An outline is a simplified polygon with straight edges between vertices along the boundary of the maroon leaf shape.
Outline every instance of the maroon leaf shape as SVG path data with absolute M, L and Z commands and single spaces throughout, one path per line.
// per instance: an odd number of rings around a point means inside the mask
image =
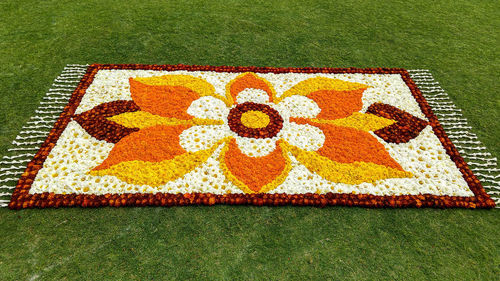
M 368 107 L 366 112 L 375 115 L 396 121 L 396 123 L 373 132 L 387 142 L 394 143 L 405 143 L 418 136 L 423 129 L 428 125 L 428 122 L 414 116 L 409 113 L 391 105 L 379 103 L 374 103 Z
M 104 140 L 111 143 L 116 143 L 124 137 L 134 132 L 139 130 L 139 128 L 129 128 L 107 119 L 109 117 L 110 117 L 127 112 L 131 112 L 138 111 L 140 108 L 132 101 L 118 100 L 120 101 L 115 101 L 101 104 L 88 111 L 73 116 L 73 119 L 81 125 L 90 135 L 99 140 Z

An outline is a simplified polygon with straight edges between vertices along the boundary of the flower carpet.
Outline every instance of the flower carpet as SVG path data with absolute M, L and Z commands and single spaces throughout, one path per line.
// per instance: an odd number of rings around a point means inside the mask
M 13 209 L 71 206 L 91 207 L 106 206 L 168 206 L 198 204 L 304 205 L 321 206 L 335 205 L 373 207 L 443 207 L 492 208 L 498 193 L 498 174 L 495 161 L 472 133 L 459 112 L 427 71 L 380 68 L 284 68 L 166 65 L 105 65 L 95 64 L 90 66 L 68 65 L 47 95 L 35 117 L 13 144 L 14 155 L 4 157 L 4 163 L 19 164 L 2 169 L 3 188 L 13 190 L 8 206 Z

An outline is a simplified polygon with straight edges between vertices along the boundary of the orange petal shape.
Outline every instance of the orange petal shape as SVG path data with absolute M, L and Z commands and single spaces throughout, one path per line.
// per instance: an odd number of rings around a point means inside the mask
M 307 95 L 307 97 L 315 101 L 321 109 L 320 113 L 315 118 L 321 119 L 325 119 L 330 120 L 343 118 L 349 116 L 353 113 L 362 110 L 362 94 L 364 91 L 364 89 L 360 89 L 358 90 L 344 91 L 324 90 L 313 92 Z
M 304 119 L 294 118 L 289 121 L 294 121 L 298 123 L 307 123 L 315 126 L 321 129 L 325 136 L 325 141 L 323 145 L 317 152 L 318 154 L 340 163 L 367 162 L 389 167 L 403 171 L 402 167 L 390 156 L 383 145 L 373 136 L 367 132 L 353 128 L 339 126 L 331 124 L 325 124 L 315 123 L 311 121 L 307 121 Z
M 362 93 L 369 87 L 363 84 L 336 79 L 321 77 L 315 77 L 300 82 L 282 94 L 279 99 L 281 100 L 288 96 L 297 95 L 307 96 L 316 102 L 321 109 L 320 114 L 315 118 L 332 120 L 346 117 L 362 109 Z
M 275 97 L 276 93 L 273 87 L 267 80 L 256 75 L 255 73 L 248 72 L 242 74 L 238 76 L 226 85 L 226 92 L 227 98 L 235 103 L 236 102 L 236 98 L 239 93 L 245 89 L 249 88 L 258 89 L 265 91 L 269 96 L 269 101 L 273 103 L 273 97 Z
M 183 131 L 192 125 L 178 125 L 176 126 L 155 126 L 142 129 L 123 138 L 113 147 L 107 158 L 103 163 L 93 169 L 94 170 L 99 170 L 106 169 L 121 162 L 137 160 L 152 162 L 158 162 L 171 159 L 186 152 L 179 144 L 179 136 Z
M 281 141 L 274 151 L 267 155 L 262 157 L 251 157 L 244 154 L 239 149 L 235 139 L 231 139 L 224 148 L 220 156 L 221 169 L 229 179 L 246 193 L 262 192 L 266 192 L 273 189 L 284 181 L 291 168 L 290 161 L 286 152 L 282 147 Z
M 164 117 L 182 119 L 192 119 L 193 117 L 186 112 L 192 102 L 201 97 L 198 93 L 186 87 L 177 85 L 149 85 L 131 78 L 129 80 L 132 99 L 142 110 L 157 115 Z

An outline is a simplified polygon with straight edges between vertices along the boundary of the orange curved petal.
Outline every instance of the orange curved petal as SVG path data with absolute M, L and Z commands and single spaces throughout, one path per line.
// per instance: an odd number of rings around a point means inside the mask
M 322 77 L 316 77 L 314 78 L 307 79 L 298 83 L 290 89 L 284 92 L 282 96 L 280 96 L 280 100 L 293 95 L 301 95 L 313 99 L 321 109 L 320 114 L 315 118 L 332 120 L 346 117 L 362 109 L 362 94 L 369 86 L 363 84 L 337 79 Z
M 192 125 L 178 125 L 176 126 L 155 126 L 142 129 L 123 138 L 114 146 L 108 156 L 103 163 L 93 169 L 94 170 L 102 170 L 125 161 L 130 161 L 137 160 L 151 162 L 158 162 L 171 159 L 186 152 L 179 144 L 179 136 L 183 131 Z
M 248 72 L 242 74 L 238 76 L 226 85 L 226 92 L 227 98 L 235 103 L 237 95 L 242 91 L 249 88 L 258 89 L 265 91 L 269 96 L 269 101 L 273 103 L 273 97 L 275 97 L 276 93 L 272 85 L 267 80 L 256 75 L 255 73 Z
M 184 86 L 162 85 L 149 85 L 130 78 L 129 80 L 132 99 L 142 110 L 150 113 L 164 117 L 182 119 L 192 119 L 193 117 L 186 112 L 192 102 L 201 97 L 198 93 Z
M 357 89 L 359 90 L 342 91 L 328 90 L 324 90 L 313 92 L 307 95 L 307 97 L 315 101 L 321 109 L 320 113 L 318 114 L 316 118 L 321 119 L 325 119 L 330 120 L 343 118 L 361 110 L 363 105 L 362 100 L 362 94 L 364 91 L 364 89 Z
M 290 120 L 299 123 L 307 123 L 315 126 L 321 129 L 325 136 L 325 141 L 323 145 L 317 152 L 319 155 L 324 156 L 334 161 L 341 163 L 368 162 L 389 167 L 403 171 L 402 167 L 390 156 L 383 145 L 373 136 L 367 132 L 353 128 L 339 126 L 331 124 L 317 123 L 303 119 L 294 118 Z
M 291 168 L 290 161 L 286 152 L 282 147 L 280 143 L 272 153 L 262 157 L 251 157 L 244 154 L 239 149 L 235 139 L 234 138 L 227 143 L 222 152 L 220 158 L 221 167 L 225 174 L 231 181 L 245 192 L 249 193 L 260 192 L 266 192 L 273 189 L 284 181 Z

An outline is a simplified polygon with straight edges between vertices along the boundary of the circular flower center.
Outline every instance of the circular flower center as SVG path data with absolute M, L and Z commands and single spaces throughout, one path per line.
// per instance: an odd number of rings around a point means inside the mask
M 268 115 L 261 111 L 256 111 L 252 110 L 246 112 L 242 114 L 241 119 L 241 123 L 245 126 L 251 128 L 263 128 L 267 126 L 270 122 L 270 119 Z
M 239 104 L 230 110 L 228 117 L 228 124 L 230 129 L 242 137 L 255 138 L 271 138 L 277 135 L 283 126 L 283 119 L 276 110 L 267 105 L 250 102 L 244 102 L 246 103 Z

